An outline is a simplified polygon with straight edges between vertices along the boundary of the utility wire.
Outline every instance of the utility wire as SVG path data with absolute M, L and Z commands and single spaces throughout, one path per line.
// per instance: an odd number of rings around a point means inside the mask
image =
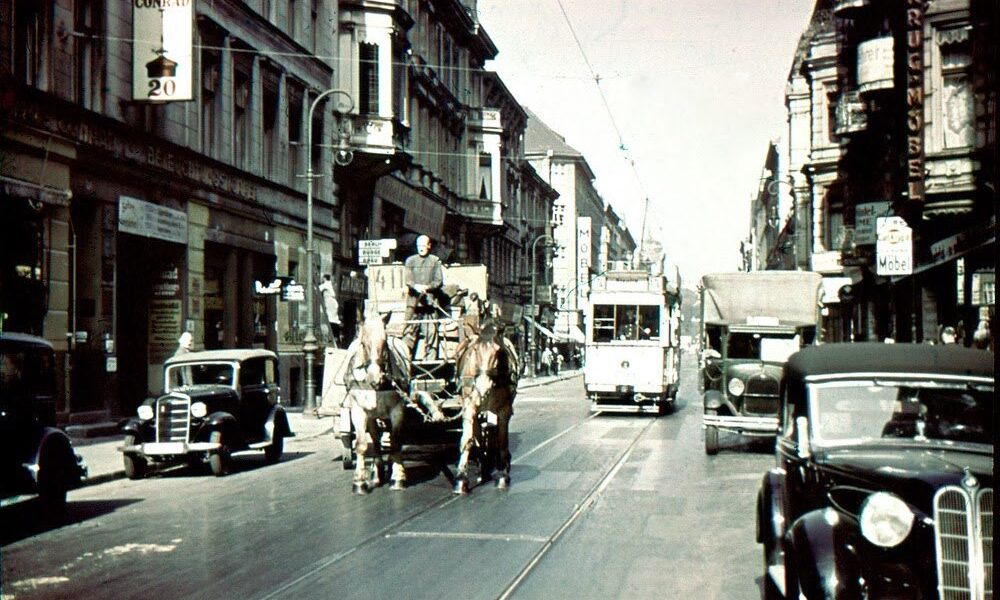
M 558 5 L 571 34 L 596 86 L 611 123 L 618 138 L 619 148 L 632 170 L 643 199 L 648 203 L 648 196 L 636 166 L 635 161 L 630 155 L 615 117 L 601 85 L 601 77 L 594 69 L 587 55 L 563 4 L 562 0 L 557 0 Z M 645 237 L 645 231 L 640 232 L 641 239 Z M 643 222 L 645 222 L 645 210 L 644 208 Z

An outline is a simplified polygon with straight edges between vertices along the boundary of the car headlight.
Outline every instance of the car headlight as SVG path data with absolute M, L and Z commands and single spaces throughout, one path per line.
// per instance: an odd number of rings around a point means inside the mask
M 154 412 L 153 407 L 149 405 L 143 404 L 138 407 L 137 411 L 138 417 L 142 420 L 152 420 L 154 417 Z
M 740 396 L 744 392 L 745 388 L 745 384 L 740 378 L 734 378 L 729 381 L 728 385 L 728 389 L 729 393 L 735 396 Z
M 202 418 L 206 416 L 207 412 L 207 407 L 205 403 L 201 402 L 194 402 L 190 408 L 191 415 L 196 418 Z
M 913 513 L 904 501 L 894 494 L 883 492 L 877 492 L 868 497 L 863 503 L 860 518 L 861 531 L 865 538 L 875 545 L 883 547 L 893 547 L 901 543 L 910 533 L 914 519 Z

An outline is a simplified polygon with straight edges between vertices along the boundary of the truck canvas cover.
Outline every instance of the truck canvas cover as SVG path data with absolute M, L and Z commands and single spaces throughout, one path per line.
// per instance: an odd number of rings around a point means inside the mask
M 705 323 L 746 323 L 748 319 L 772 317 L 779 318 L 781 323 L 815 324 L 817 320 L 820 288 L 822 277 L 819 273 L 795 271 L 759 271 L 755 272 L 720 273 L 705 275 L 702 280 Z

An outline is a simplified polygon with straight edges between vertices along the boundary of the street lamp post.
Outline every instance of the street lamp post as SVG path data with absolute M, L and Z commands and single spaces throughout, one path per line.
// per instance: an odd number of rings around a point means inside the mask
M 551 235 L 546 234 L 541 234 L 532 242 L 531 251 L 532 268 L 531 291 L 531 297 L 532 325 L 537 324 L 538 313 L 536 303 L 537 267 L 536 251 L 538 242 L 545 239 L 552 241 Z M 530 358 L 530 375 L 534 377 L 536 370 L 535 366 L 537 345 L 536 341 L 536 332 L 532 332 L 532 346 L 529 350 Z
M 316 386 L 314 377 L 315 355 L 318 348 L 315 332 L 314 311 L 314 267 L 313 260 L 314 248 L 313 215 L 313 179 L 319 176 L 313 173 L 312 162 L 312 136 L 313 114 L 318 103 L 330 95 L 343 94 L 351 105 L 346 112 L 353 110 L 353 100 L 349 93 L 340 89 L 328 89 L 318 95 L 311 103 L 308 114 L 305 157 L 306 163 L 307 194 L 306 198 L 307 218 L 307 270 L 305 300 L 307 306 L 306 323 L 306 331 L 303 347 L 306 367 L 305 382 L 305 413 L 310 414 L 316 410 L 315 397 Z

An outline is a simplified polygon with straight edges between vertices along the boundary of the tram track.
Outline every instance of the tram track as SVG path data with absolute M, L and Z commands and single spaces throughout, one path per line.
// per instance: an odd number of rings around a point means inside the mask
M 293 578 L 286 581 L 265 595 L 259 596 L 257 600 L 270 600 L 286 597 L 286 592 L 326 569 L 346 559 L 361 550 L 389 536 L 398 535 L 402 537 L 409 537 L 413 534 L 404 530 L 405 525 L 435 511 L 462 500 L 463 496 L 449 495 L 433 501 L 422 508 L 381 528 L 350 547 L 316 561 Z M 584 419 L 567 427 L 539 443 L 523 454 L 512 460 L 513 465 L 521 464 L 528 457 L 589 422 L 601 413 L 593 413 Z M 557 535 L 546 537 L 534 536 L 531 541 L 543 542 L 549 547 Z M 574 511 L 574 515 L 580 512 L 581 502 Z M 619 459 L 614 470 L 616 470 L 624 460 Z M 630 449 L 642 434 L 629 445 Z M 564 525 L 557 534 L 566 529 Z M 609 479 L 606 474 L 602 481 Z M 594 495 L 592 490 L 587 497 Z M 648 425 L 642 431 L 643 433 L 648 429 Z
M 546 539 L 542 546 L 505 589 L 497 596 L 497 600 L 507 600 L 514 594 L 523 581 L 529 576 L 556 544 L 565 532 L 571 528 L 575 522 L 591 508 L 627 461 L 635 447 L 656 422 L 656 418 L 651 418 L 648 422 L 631 441 L 622 452 L 618 459 L 593 486 L 555 532 Z M 595 413 L 591 418 L 601 413 Z M 585 423 L 588 419 L 579 424 Z

